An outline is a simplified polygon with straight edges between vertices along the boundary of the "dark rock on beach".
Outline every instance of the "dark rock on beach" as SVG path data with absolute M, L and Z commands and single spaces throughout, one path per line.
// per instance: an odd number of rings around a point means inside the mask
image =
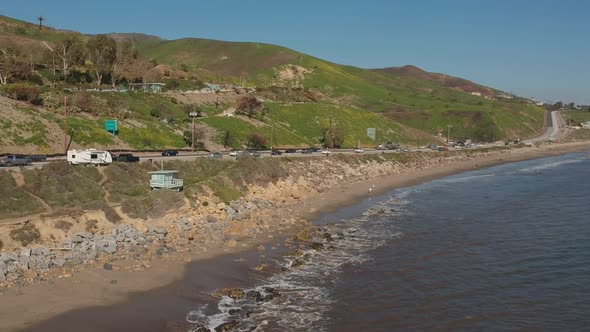
M 234 321 L 230 321 L 222 324 L 214 328 L 216 329 L 213 329 L 217 332 L 224 332 L 231 331 L 237 327 L 238 326 L 238 322 Z

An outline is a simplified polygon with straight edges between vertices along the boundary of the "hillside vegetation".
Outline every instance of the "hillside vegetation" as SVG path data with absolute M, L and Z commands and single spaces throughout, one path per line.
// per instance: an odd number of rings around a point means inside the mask
M 112 34 L 100 38 L 38 25 L 0 16 L 1 77 L 7 78 L 0 88 L 2 95 L 27 102 L 17 105 L 3 99 L 1 105 L 17 117 L 0 115 L 1 126 L 7 129 L 0 136 L 3 152 L 7 152 L 10 145 L 41 151 L 59 151 L 56 143 L 64 127 L 64 94 L 69 100 L 68 131 L 73 139 L 73 146 L 144 149 L 186 147 L 191 126 L 190 111 L 199 110 L 202 116 L 196 122 L 205 133 L 201 139 L 206 148 L 217 149 L 223 145 L 234 147 L 245 146 L 251 133 L 263 134 L 268 146 L 316 146 L 328 126 L 336 126 L 343 136 L 342 147 L 373 146 L 386 140 L 407 144 L 420 144 L 434 140 L 435 135 L 444 136 L 451 125 L 453 137 L 486 141 L 535 135 L 543 125 L 544 111 L 527 100 L 462 79 L 442 74 L 429 73 L 413 66 L 378 69 L 364 69 L 332 63 L 279 46 L 257 43 L 229 42 L 190 38 L 167 40 L 140 34 Z M 253 117 L 240 116 L 224 117 L 222 113 L 235 111 L 235 101 L 246 93 L 231 87 L 236 86 L 254 88 L 249 92 L 261 100 L 265 111 Z M 166 82 L 166 94 L 122 92 L 83 91 L 89 89 L 122 89 L 130 82 Z M 116 47 L 114 63 L 102 69 L 96 50 Z M 230 89 L 211 95 L 182 93 L 202 88 L 206 81 Z M 103 131 L 104 119 L 120 120 L 120 134 L 115 137 Z M 62 66 L 64 45 L 72 44 L 71 66 Z M 375 141 L 366 136 L 366 128 L 376 128 L 378 136 Z

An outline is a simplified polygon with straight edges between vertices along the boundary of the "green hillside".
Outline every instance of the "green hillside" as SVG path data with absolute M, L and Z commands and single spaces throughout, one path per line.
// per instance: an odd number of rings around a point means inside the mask
M 478 138 L 483 140 L 532 135 L 542 127 L 544 111 L 530 102 L 466 80 L 446 75 L 429 73 L 412 66 L 396 67 L 377 70 L 370 70 L 335 64 L 281 47 L 267 44 L 227 42 L 189 38 L 180 40 L 140 43 L 140 52 L 145 56 L 158 62 L 178 67 L 186 65 L 197 70 L 205 77 L 215 80 L 219 75 L 234 82 L 245 81 L 246 85 L 265 86 L 270 84 L 288 87 L 297 86 L 317 91 L 325 96 L 323 102 L 382 114 L 397 122 L 431 133 L 450 124 L 461 136 Z M 281 71 L 289 71 L 289 66 L 305 72 L 297 79 L 281 79 Z M 482 96 L 471 95 L 472 91 Z
M 463 79 L 441 74 L 429 73 L 412 66 L 377 69 L 366 69 L 336 64 L 283 47 L 261 43 L 231 42 L 191 38 L 164 40 L 153 35 L 125 34 L 109 34 L 119 45 L 131 40 L 139 55 L 135 61 L 141 64 L 133 81 L 138 82 L 148 70 L 152 75 L 142 80 L 159 81 L 167 83 L 168 95 L 124 92 L 90 92 L 92 104 L 87 110 L 83 105 L 70 115 L 72 124 L 79 129 L 74 143 L 84 146 L 118 146 L 142 149 L 186 146 L 182 134 L 191 128 L 186 109 L 187 105 L 196 105 L 205 111 L 198 122 L 210 130 L 210 143 L 215 146 L 221 144 L 226 132 L 231 132 L 233 146 L 244 145 L 247 137 L 254 132 L 261 134 L 273 145 L 288 146 L 318 145 L 323 130 L 331 120 L 343 132 L 345 148 L 355 146 L 360 139 L 361 145 L 370 146 L 385 141 L 395 141 L 406 144 L 421 144 L 434 139 L 431 135 L 444 132 L 450 124 L 454 137 L 488 141 L 497 139 L 532 136 L 542 128 L 545 111 L 528 101 Z M 40 96 L 34 102 L 58 119 L 63 109 L 56 100 L 65 90 L 74 90 L 69 94 L 74 101 L 80 99 L 79 88 L 95 88 L 93 64 L 88 60 L 76 66 L 68 77 L 63 77 L 55 63 L 55 51 L 63 40 L 74 36 L 85 43 L 95 37 L 74 32 L 59 30 L 0 16 L 0 49 L 19 49 L 17 54 L 33 64 L 29 78 L 15 78 L 5 86 L 0 86 L 0 94 L 11 96 L 10 89 L 19 84 L 34 85 Z M 267 114 L 252 120 L 241 117 L 220 117 L 220 113 L 239 98 L 231 93 L 221 93 L 222 108 L 212 108 L 212 100 L 195 96 L 177 98 L 183 89 L 191 90 L 202 85 L 204 81 L 224 85 L 240 85 L 255 88 L 254 95 L 264 101 Z M 117 138 L 103 135 L 101 120 L 117 117 L 123 125 Z M 372 141 L 365 134 L 368 127 L 377 128 L 378 140 Z M 106 75 L 102 86 L 109 89 L 111 77 Z M 128 81 L 119 80 L 119 86 L 125 86 Z M 26 144 L 31 145 L 32 139 L 22 139 Z M 25 129 L 20 135 L 26 137 Z

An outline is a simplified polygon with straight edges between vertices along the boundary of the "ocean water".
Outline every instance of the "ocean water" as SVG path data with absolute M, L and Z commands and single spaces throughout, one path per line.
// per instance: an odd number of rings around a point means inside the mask
M 317 223 L 328 224 L 334 239 L 322 251 L 306 250 L 308 263 L 289 269 L 296 257 L 277 257 L 273 263 L 287 267 L 285 271 L 251 281 L 252 289 L 264 292 L 270 286 L 282 295 L 270 302 L 235 301 L 225 296 L 214 308 L 203 306 L 188 312 L 187 320 L 202 322 L 212 328 L 224 321 L 237 320 L 241 331 L 494 331 L 513 330 L 536 331 L 581 331 L 590 329 L 590 153 L 580 153 L 516 163 L 460 174 L 410 188 L 397 190 L 379 197 L 372 197 L 357 205 L 323 217 Z

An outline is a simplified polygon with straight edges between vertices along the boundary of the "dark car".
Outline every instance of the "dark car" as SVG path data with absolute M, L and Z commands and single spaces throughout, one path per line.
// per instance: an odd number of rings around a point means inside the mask
M 313 152 L 312 148 L 305 148 L 307 149 L 302 149 L 301 153 L 304 154 L 309 154 L 313 153 Z
M 140 158 L 129 153 L 122 153 L 124 154 L 119 154 L 116 158 L 112 158 L 117 162 L 139 162 L 140 160 Z
M 15 166 L 20 166 L 31 165 L 32 161 L 30 158 L 16 155 L 9 155 L 4 158 L 0 158 L 0 166 L 8 167 Z
M 178 155 L 178 151 L 176 150 L 166 150 L 162 151 L 161 155 L 164 156 L 174 156 Z
M 29 158 L 33 161 L 31 162 L 39 162 L 44 161 L 48 158 L 47 157 L 46 155 L 31 155 L 27 158 Z M 24 156 L 25 157 L 27 157 L 28 156 Z
M 287 149 L 286 148 L 285 153 L 295 153 L 296 151 L 296 149 Z
M 282 152 L 278 150 L 274 149 L 272 150 L 271 151 L 271 155 L 282 155 Z
M 309 149 L 313 152 L 318 152 L 321 150 L 317 147 L 310 147 Z
M 251 156 L 255 157 L 256 158 L 261 157 L 261 156 L 260 152 L 252 150 L 253 151 L 250 151 Z
M 221 153 L 217 152 L 214 152 L 210 153 L 209 157 L 212 158 L 221 158 L 224 156 Z

